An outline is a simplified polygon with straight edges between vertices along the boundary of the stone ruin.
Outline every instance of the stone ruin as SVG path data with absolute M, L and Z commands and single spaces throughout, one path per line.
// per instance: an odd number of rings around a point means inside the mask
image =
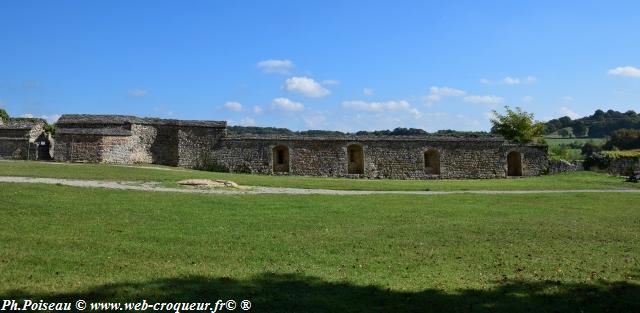
M 11 118 L 5 122 L 0 119 L 0 159 L 35 160 L 47 160 L 51 159 L 50 151 L 51 149 L 51 141 L 49 136 L 45 133 L 44 128 L 46 120 L 37 118 Z
M 472 138 L 413 136 L 383 137 L 350 135 L 319 137 L 263 135 L 258 136 L 236 135 L 227 135 L 225 121 L 194 121 L 150 118 L 116 115 L 82 115 L 68 114 L 59 118 L 54 157 L 56 161 L 128 164 L 158 164 L 208 170 L 241 173 L 363 178 L 418 179 L 462 178 L 492 178 L 514 176 L 536 176 L 548 172 L 549 163 L 546 145 L 513 142 L 498 138 Z

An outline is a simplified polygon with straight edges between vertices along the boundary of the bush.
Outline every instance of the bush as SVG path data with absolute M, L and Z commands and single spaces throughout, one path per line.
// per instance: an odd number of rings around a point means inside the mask
M 44 128 L 45 132 L 46 132 L 53 136 L 54 135 L 56 134 L 57 126 L 54 122 L 53 124 L 45 124 Z
M 593 155 L 593 154 L 601 151 L 603 147 L 592 142 L 586 142 L 581 148 L 581 154 L 585 156 L 589 156 Z
M 4 123 L 5 123 L 9 120 L 9 116 L 7 112 L 3 109 L 0 109 L 0 120 Z
M 493 113 L 494 116 L 491 120 L 492 125 L 491 132 L 497 134 L 502 135 L 505 139 L 526 142 L 532 141 L 541 136 L 545 126 L 541 123 L 534 121 L 534 117 L 532 113 L 528 113 L 517 107 L 514 111 L 507 106 L 505 106 L 506 114 L 503 115 L 494 110 Z
M 621 129 L 613 132 L 610 139 L 604 144 L 604 149 L 610 150 L 616 147 L 621 150 L 640 149 L 640 129 Z

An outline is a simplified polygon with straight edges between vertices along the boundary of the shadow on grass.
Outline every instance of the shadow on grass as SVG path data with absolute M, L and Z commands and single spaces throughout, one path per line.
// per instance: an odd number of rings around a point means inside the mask
M 79 299 L 98 302 L 136 302 L 145 299 L 149 302 L 214 302 L 218 299 L 240 301 L 248 298 L 252 303 L 251 312 L 640 312 L 640 285 L 623 282 L 610 283 L 601 281 L 592 284 L 564 283 L 549 281 L 538 282 L 506 281 L 489 291 L 468 289 L 447 293 L 434 289 L 429 289 L 417 292 L 401 292 L 384 289 L 374 286 L 356 286 L 351 284 L 327 282 L 318 278 L 291 274 L 277 274 L 265 273 L 248 280 L 237 280 L 226 278 L 209 278 L 200 276 L 177 278 L 165 278 L 139 283 L 118 283 L 94 287 L 82 292 L 62 294 L 41 294 L 15 290 L 0 294 L 0 299 L 29 299 L 35 302 L 41 299 L 51 302 L 74 302 Z

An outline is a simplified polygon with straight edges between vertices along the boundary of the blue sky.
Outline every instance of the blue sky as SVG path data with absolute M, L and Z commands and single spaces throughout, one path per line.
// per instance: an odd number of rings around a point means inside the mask
M 286 127 L 296 130 L 329 129 L 348 131 L 415 127 L 433 131 L 439 129 L 488 130 L 490 111 L 507 105 L 520 106 L 542 120 L 568 115 L 574 117 L 591 114 L 595 109 L 640 110 L 640 1 L 494 1 L 95 1 L 7 1 L 0 1 L 0 105 L 13 116 L 44 116 L 52 120 L 64 113 L 105 113 L 187 119 L 229 120 L 229 124 Z

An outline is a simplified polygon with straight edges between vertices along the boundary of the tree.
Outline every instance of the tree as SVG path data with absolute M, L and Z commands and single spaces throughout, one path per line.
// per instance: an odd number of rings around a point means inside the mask
M 586 136 L 587 130 L 587 128 L 584 122 L 580 121 L 575 121 L 572 126 L 573 134 L 577 137 L 581 137 Z
M 559 130 L 558 131 L 557 133 L 564 138 L 569 137 L 570 137 L 571 134 L 567 128 L 563 128 Z
M 0 109 L 0 122 L 1 120 L 4 124 L 5 123 L 9 120 L 9 116 L 7 112 L 3 109 Z
M 44 130 L 51 135 L 55 135 L 56 133 L 57 127 L 56 123 L 50 124 L 49 125 L 48 123 L 44 125 Z
M 570 127 L 572 121 L 570 117 L 566 116 L 559 118 L 559 121 L 561 125 L 561 128 Z
M 514 111 L 510 107 L 506 106 L 505 107 L 506 114 L 503 115 L 494 110 L 493 113 L 494 116 L 491 120 L 492 125 L 491 132 L 497 134 L 502 135 L 505 139 L 525 142 L 532 141 L 541 136 L 544 128 L 543 124 L 534 120 L 534 115 L 531 113 L 527 113 L 517 106 Z
M 581 149 L 581 154 L 585 156 L 590 156 L 597 152 L 599 152 L 602 150 L 601 146 L 599 146 L 597 145 L 592 142 L 588 142 L 584 144 Z
M 640 130 L 636 129 L 620 129 L 613 132 L 609 140 L 604 144 L 604 149 L 609 150 L 616 148 L 623 150 L 636 149 L 640 149 Z

